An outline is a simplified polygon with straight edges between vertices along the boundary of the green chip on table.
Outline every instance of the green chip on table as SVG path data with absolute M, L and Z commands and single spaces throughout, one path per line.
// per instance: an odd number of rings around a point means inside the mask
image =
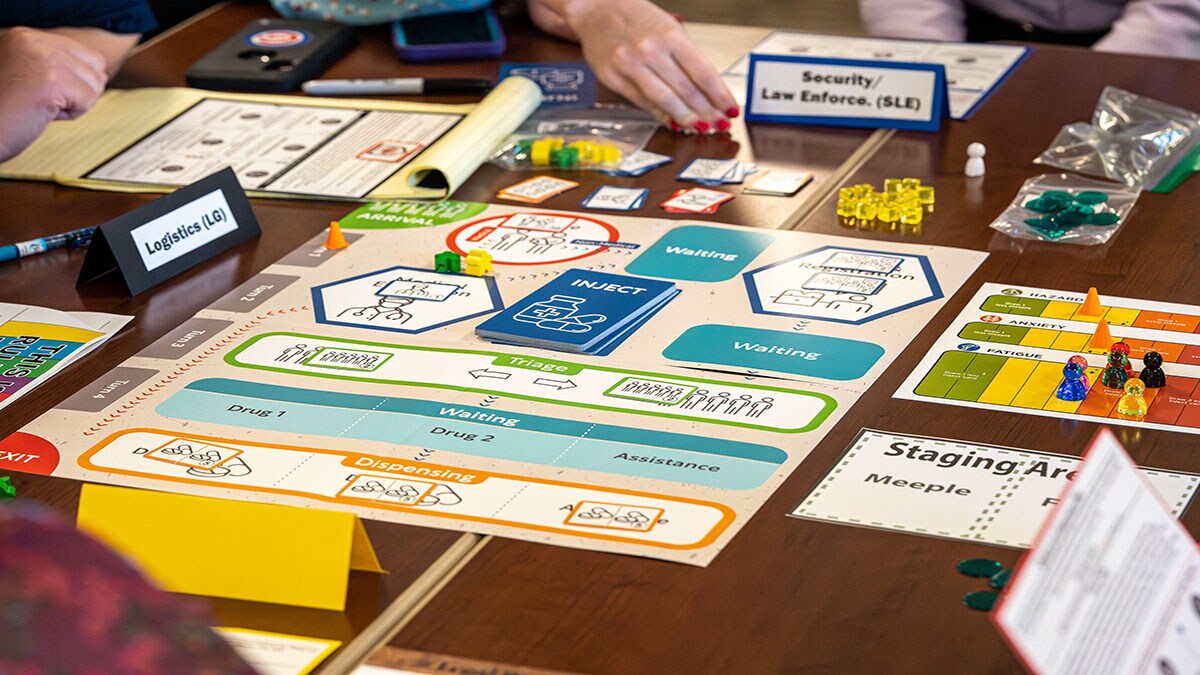
M 999 596 L 995 591 L 976 591 L 965 594 L 962 599 L 963 604 L 969 608 L 982 611 L 990 611 L 994 606 Z
M 1007 584 L 1012 572 L 1012 568 L 1001 571 L 989 578 L 988 585 L 997 590 L 1002 590 Z
M 1003 570 L 1003 566 L 998 562 L 993 560 L 980 558 L 966 559 L 957 563 L 956 568 L 959 572 L 967 576 L 985 578 L 990 578 Z

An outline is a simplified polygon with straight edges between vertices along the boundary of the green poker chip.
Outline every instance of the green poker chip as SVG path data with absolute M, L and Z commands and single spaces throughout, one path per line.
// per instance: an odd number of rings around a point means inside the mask
M 1108 226 L 1117 224 L 1120 220 L 1118 214 L 1111 212 L 1098 212 L 1100 213 L 1095 213 L 1088 217 L 1088 223 L 1096 225 Z
M 956 568 L 959 572 L 967 576 L 983 578 L 990 578 L 1003 570 L 1003 566 L 998 562 L 994 560 L 979 558 L 973 559 L 966 559 L 957 563 Z
M 1108 200 L 1108 196 L 1106 193 L 1098 191 L 1084 191 L 1074 195 L 1074 200 L 1082 204 L 1093 205 L 1104 203 Z
M 968 608 L 981 611 L 990 611 L 994 606 L 998 600 L 999 594 L 994 591 L 976 591 L 965 594 L 962 599 L 963 604 Z
M 988 585 L 995 589 L 1000 590 L 1006 587 L 1012 572 L 1012 569 L 1005 569 L 989 578 Z

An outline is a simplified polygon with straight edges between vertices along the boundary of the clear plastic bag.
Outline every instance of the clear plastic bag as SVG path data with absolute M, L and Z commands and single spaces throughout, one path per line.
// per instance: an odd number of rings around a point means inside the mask
M 1104 89 L 1095 109 L 1091 124 L 1081 122 L 1064 126 L 1050 146 L 1034 161 L 1040 164 L 1117 181 L 1133 188 L 1168 191 L 1196 170 L 1196 163 L 1200 155 L 1200 114 L 1110 86 Z
M 1026 181 L 1009 207 L 991 224 L 992 228 L 1014 238 L 1088 245 L 1102 244 L 1110 240 L 1123 225 L 1139 194 L 1138 190 L 1103 181 L 1099 181 L 1066 174 L 1042 174 Z
M 637 109 L 620 105 L 597 105 L 581 109 L 545 109 L 532 116 L 494 152 L 489 161 L 510 170 L 547 169 L 613 169 L 620 165 L 622 159 L 642 150 L 658 127 L 658 120 Z

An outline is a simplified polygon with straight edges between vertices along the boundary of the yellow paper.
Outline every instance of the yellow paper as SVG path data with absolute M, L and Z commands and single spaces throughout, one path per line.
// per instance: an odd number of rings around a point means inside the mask
M 219 499 L 90 484 L 82 486 L 77 526 L 137 562 L 148 577 L 167 590 L 184 593 L 343 611 L 350 568 L 382 572 L 360 521 L 354 513 Z
M 230 644 L 240 657 L 262 675 L 306 675 L 319 665 L 341 645 L 340 641 L 319 639 L 233 627 L 215 627 L 215 631 Z
M 17 157 L 0 165 L 0 178 L 52 181 L 65 185 L 121 192 L 170 192 L 179 186 L 91 179 L 84 177 L 199 102 L 210 100 L 392 112 L 422 112 L 466 115 L 454 127 L 362 198 L 367 201 L 412 198 L 443 199 L 455 190 L 484 162 L 501 141 L 518 128 L 541 103 L 541 91 L 530 79 L 514 77 L 505 79 L 477 105 L 441 105 L 378 100 L 326 98 L 257 94 L 236 94 L 181 88 L 151 88 L 107 91 L 93 109 L 76 121 L 55 121 L 33 145 Z M 266 191 L 248 190 L 250 196 L 298 199 L 305 196 Z

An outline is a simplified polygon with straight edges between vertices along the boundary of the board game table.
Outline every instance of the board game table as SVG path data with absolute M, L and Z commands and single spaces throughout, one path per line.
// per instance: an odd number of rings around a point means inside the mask
M 137 297 L 130 298 L 113 278 L 75 288 L 75 279 L 84 252 L 64 249 L 7 264 L 0 270 L 5 300 L 60 308 L 129 314 L 138 317 L 103 348 L 3 412 L 0 435 L 5 437 L 178 325 L 182 321 L 300 245 L 353 208 L 349 202 L 254 200 L 254 208 L 264 235 Z M 341 640 L 348 645 L 325 666 L 336 672 L 367 651 L 431 590 L 447 569 L 472 551 L 480 538 L 447 531 L 367 521 L 368 532 L 387 575 L 352 572 L 346 612 L 341 613 L 228 600 L 214 600 L 216 616 L 223 625 Z M 800 167 L 815 174 L 816 181 L 794 198 L 744 196 L 707 219 L 766 228 L 788 227 L 823 190 L 834 188 L 846 162 L 872 134 L 861 130 L 814 130 L 802 133 L 751 135 L 739 123 L 733 135 L 689 139 L 664 132 L 655 136 L 649 149 L 683 160 L 692 157 L 736 157 L 765 166 Z M 113 83 L 115 87 L 185 86 L 184 73 L 191 64 L 248 21 L 275 14 L 265 2 L 224 2 L 139 47 Z M 16 241 L 105 222 L 155 199 L 155 195 L 90 191 L 34 182 L 0 181 L 0 198 L 8 207 L 6 238 Z M 384 27 L 362 30 L 355 50 L 324 75 L 337 78 L 455 75 L 495 78 L 498 61 L 418 66 L 400 64 L 394 55 Z M 507 25 L 510 47 L 505 59 L 516 61 L 569 61 L 582 59 L 577 46 L 545 36 L 521 19 Z M 12 477 L 20 497 L 47 503 L 71 520 L 77 510 L 79 483 L 59 478 L 17 474 Z M 677 186 L 672 174 L 657 172 L 640 179 L 610 179 L 588 172 L 580 189 L 546 202 L 544 207 L 572 210 L 593 187 L 606 183 L 636 184 L 651 188 L 650 200 L 665 200 Z M 716 26 L 699 26 L 717 57 L 732 61 L 765 35 L 767 30 Z M 462 200 L 494 201 L 497 190 L 518 180 L 514 175 L 486 165 L 455 196 Z M 429 100 L 463 104 L 471 99 L 454 97 Z
M 1189 182 L 1169 195 L 1145 195 L 1117 239 L 1101 249 L 1048 245 L 1020 245 L 985 227 L 1027 177 L 1043 172 L 1030 162 L 1064 123 L 1087 119 L 1102 87 L 1113 84 L 1198 110 L 1200 93 L 1177 86 L 1200 76 L 1200 63 L 1103 54 L 1040 46 L 969 122 L 950 122 L 933 134 L 735 124 L 733 135 L 695 138 L 659 133 L 648 148 L 684 161 L 691 157 L 738 157 L 764 166 L 804 167 L 816 181 L 794 198 L 740 196 L 706 219 L 761 228 L 791 228 L 887 243 L 906 235 L 852 228 L 838 221 L 830 198 L 838 186 L 914 175 L 937 187 L 937 206 L 909 241 L 990 251 L 982 268 L 707 568 L 371 521 L 366 526 L 388 576 L 353 573 L 346 613 L 220 600 L 213 605 L 225 625 L 343 640 L 348 644 L 325 665 L 325 672 L 343 672 L 379 645 L 522 666 L 586 672 L 1020 672 L 1020 668 L 984 614 L 967 610 L 958 601 L 973 584 L 953 571 L 955 561 L 988 556 L 1011 566 L 1021 551 L 784 517 L 814 487 L 862 426 L 1078 455 L 1097 425 L 892 399 L 892 394 L 980 282 L 992 281 L 1077 291 L 1094 284 L 1105 294 L 1193 303 L 1195 235 L 1186 227 L 1187 215 L 1200 206 L 1200 187 Z M 83 254 L 62 250 L 7 265 L 0 272 L 6 300 L 136 315 L 134 323 L 110 343 L 3 413 L 0 435 L 8 435 L 321 231 L 350 209 L 346 203 L 254 200 L 264 235 L 139 297 L 129 299 L 113 281 L 100 281 L 75 289 L 74 275 Z M 18 240 L 109 220 L 155 198 L 8 181 L 0 183 L 11 239 Z M 231 1 L 142 47 L 115 82 L 116 87 L 182 86 L 185 68 L 245 22 L 270 13 L 265 3 Z M 414 68 L 396 64 L 383 29 L 365 30 L 355 51 L 326 74 L 330 78 L 420 75 L 494 76 L 497 63 Z M 1119 427 L 1118 434 L 1140 464 L 1200 473 L 1186 434 Z M 518 21 L 509 25 L 510 61 L 579 60 L 577 47 L 542 36 Z M 71 480 L 15 474 L 19 495 L 48 503 L 69 518 L 75 513 L 79 486 Z M 454 196 L 489 202 L 514 176 L 485 166 Z M 988 174 L 970 184 L 961 175 L 968 142 L 988 145 Z M 647 210 L 679 186 L 672 173 L 653 172 L 630 183 L 651 188 Z M 610 179 L 589 175 L 581 188 L 543 203 L 547 209 L 577 210 L 580 197 Z M 1195 533 L 1200 516 L 1190 512 L 1183 521 Z M 748 49 L 758 35 L 737 31 Z
M 1200 90 L 1182 90 L 1176 84 L 1200 78 L 1200 62 L 1117 55 L 1040 45 L 968 122 L 949 122 L 937 133 L 885 132 L 887 139 L 843 183 L 882 186 L 885 179 L 912 176 L 937 187 L 936 210 L 926 215 L 919 234 L 857 229 L 835 215 L 836 195 L 828 195 L 796 229 L 857 238 L 864 242 L 911 241 L 989 251 L 980 269 L 710 566 L 702 570 L 619 556 L 601 556 L 492 538 L 391 641 L 391 647 L 580 672 L 1022 673 L 1022 669 L 984 613 L 963 608 L 961 596 L 985 586 L 954 571 L 957 560 L 980 557 L 1015 565 L 1022 551 L 785 517 L 834 465 L 862 427 L 1079 456 L 1098 424 L 896 399 L 893 394 L 981 283 L 991 281 L 1082 293 L 1091 285 L 1110 295 L 1193 304 L 1200 300 L 1195 260 L 1200 237 L 1189 219 L 1200 207 L 1200 184 L 1193 179 L 1169 194 L 1143 193 L 1124 229 L 1104 247 L 1015 241 L 987 226 L 1014 198 L 1023 180 L 1052 170 L 1031 163 L 1064 124 L 1088 119 L 1103 87 L 1110 84 L 1194 110 L 1200 109 Z M 1200 473 L 1195 435 L 1118 426 L 1112 427 L 1139 465 Z M 985 143 L 987 175 L 975 181 L 962 176 L 968 143 Z M 1193 508 L 1181 520 L 1194 535 L 1200 535 L 1200 513 Z

